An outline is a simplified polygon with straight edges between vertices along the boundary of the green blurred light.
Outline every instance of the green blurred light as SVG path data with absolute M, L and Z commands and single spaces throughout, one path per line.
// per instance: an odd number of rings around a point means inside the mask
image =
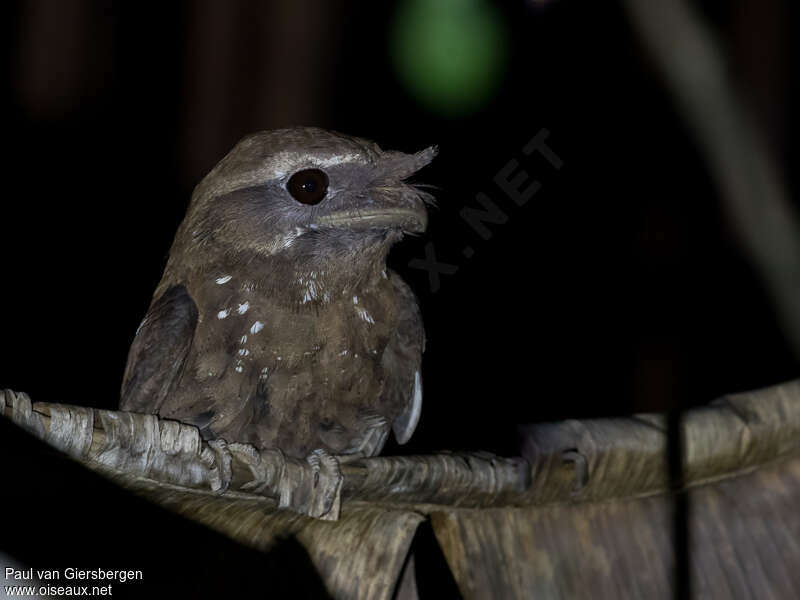
M 406 0 L 399 8 L 392 37 L 392 54 L 399 77 L 412 96 L 435 112 L 452 117 L 461 116 L 479 109 L 491 98 L 501 80 L 503 63 L 506 53 L 506 36 L 502 21 L 491 5 L 483 0 Z

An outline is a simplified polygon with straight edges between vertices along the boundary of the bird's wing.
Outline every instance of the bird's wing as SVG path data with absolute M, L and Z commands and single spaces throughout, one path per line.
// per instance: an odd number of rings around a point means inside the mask
M 422 402 L 421 363 L 425 342 L 424 328 L 420 312 L 413 292 L 399 276 L 393 273 L 391 279 L 399 296 L 398 307 L 398 326 L 383 354 L 382 363 L 385 379 L 382 398 L 385 406 L 400 407 L 401 411 L 392 423 L 392 427 L 395 437 L 400 444 L 405 444 L 411 437 L 418 423 Z
M 122 384 L 120 408 L 127 411 L 145 413 L 157 413 L 164 401 L 178 381 L 191 345 L 198 317 L 197 306 L 183 285 L 174 285 L 166 290 L 151 306 L 140 326 L 130 349 Z

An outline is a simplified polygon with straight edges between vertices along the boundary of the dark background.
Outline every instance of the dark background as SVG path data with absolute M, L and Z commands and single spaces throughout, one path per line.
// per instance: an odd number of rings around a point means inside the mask
M 418 433 L 403 452 L 469 448 L 513 454 L 515 424 L 535 421 L 673 410 L 707 402 L 722 394 L 776 383 L 797 376 L 797 365 L 757 273 L 749 264 L 694 140 L 622 8 L 613 3 L 520 1 L 498 4 L 495 11 L 506 33 L 502 77 L 493 92 L 473 110 L 454 115 L 419 100 L 398 76 L 388 42 L 401 2 L 217 2 L 139 3 L 37 0 L 3 4 L 5 35 L 3 202 L 0 211 L 2 359 L 0 387 L 28 392 L 34 400 L 115 408 L 129 344 L 149 302 L 194 185 L 245 133 L 293 125 L 316 125 L 375 140 L 384 148 L 412 151 L 437 143 L 441 154 L 417 179 L 438 188 L 428 233 L 398 245 L 389 261 L 415 289 L 421 304 L 429 342 L 424 364 L 425 405 Z M 797 188 L 794 89 L 790 8 L 778 0 L 694 1 L 725 51 L 728 68 L 793 193 Z M 516 207 L 492 180 L 512 157 L 543 187 L 524 207 Z M 493 238 L 483 241 L 458 215 L 480 192 L 487 193 L 508 216 L 507 224 L 489 225 Z M 407 264 L 422 256 L 431 241 L 440 261 L 459 266 L 432 292 L 426 273 Z M 564 165 L 558 171 L 539 156 L 524 157 L 521 147 L 543 127 Z M 46 502 L 31 492 L 31 506 Z M 42 567 L 31 550 L 24 558 Z

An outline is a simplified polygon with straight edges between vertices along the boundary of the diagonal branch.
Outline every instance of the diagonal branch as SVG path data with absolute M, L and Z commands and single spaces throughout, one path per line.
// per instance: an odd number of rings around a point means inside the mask
M 756 125 L 747 113 L 727 72 L 727 66 L 718 43 L 686 0 L 625 0 L 630 18 L 644 45 L 652 55 L 704 155 L 727 210 L 753 265 L 757 268 L 772 299 L 785 335 L 792 347 L 796 357 L 800 358 L 800 221 L 788 197 L 777 168 Z

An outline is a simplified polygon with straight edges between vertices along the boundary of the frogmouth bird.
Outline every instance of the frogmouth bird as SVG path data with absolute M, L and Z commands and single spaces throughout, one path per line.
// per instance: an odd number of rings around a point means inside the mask
M 162 278 L 130 349 L 122 386 L 120 409 L 154 414 L 198 426 L 204 438 L 247 443 L 262 449 L 275 448 L 300 459 L 319 449 L 332 454 L 376 455 L 382 449 L 391 427 L 399 443 L 408 441 L 419 419 L 422 399 L 420 366 L 425 332 L 412 290 L 384 264 L 389 248 L 405 234 L 425 231 L 427 194 L 405 181 L 434 158 L 435 147 L 412 154 L 381 150 L 375 143 L 315 128 L 295 128 L 256 133 L 242 139 L 195 188 L 188 211 L 175 237 Z

